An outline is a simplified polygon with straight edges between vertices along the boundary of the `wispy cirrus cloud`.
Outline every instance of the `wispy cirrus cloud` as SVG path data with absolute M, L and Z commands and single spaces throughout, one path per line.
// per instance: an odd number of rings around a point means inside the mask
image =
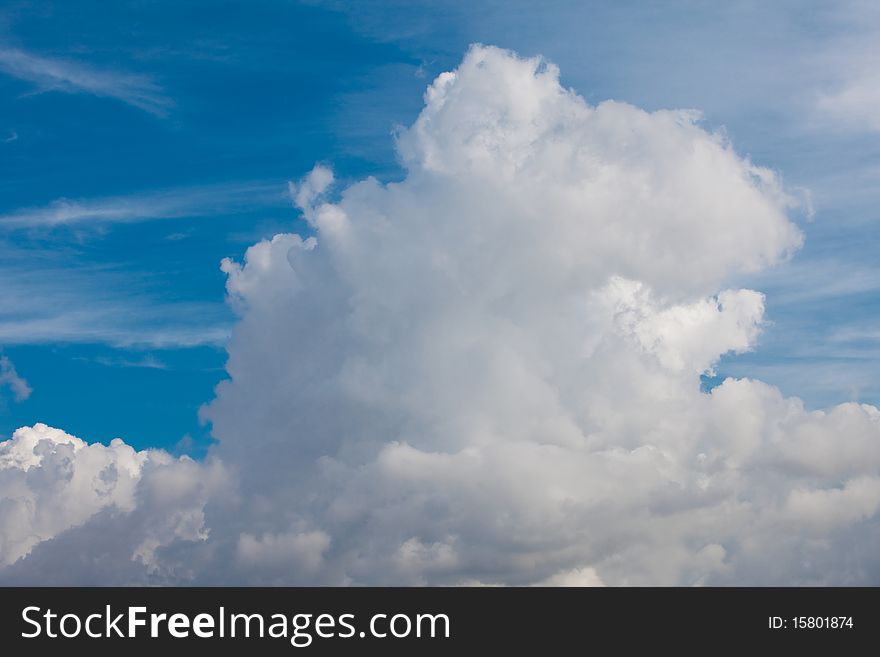
M 833 91 L 819 95 L 816 102 L 817 108 L 822 115 L 835 121 L 836 125 L 848 128 L 880 132 L 880 117 L 876 111 L 880 98 L 880 74 L 876 73 L 877 56 L 871 68 L 850 76 Z
M 0 71 L 17 78 L 33 83 L 39 92 L 58 91 L 68 93 L 83 93 L 117 100 L 157 116 L 165 117 L 175 103 L 152 78 L 146 75 L 98 68 L 69 59 L 45 57 L 16 48 L 0 46 Z
M 0 388 L 7 386 L 10 388 L 16 401 L 22 401 L 28 398 L 32 391 L 26 380 L 19 375 L 10 359 L 6 356 L 0 355 Z
M 161 219 L 203 216 L 249 210 L 269 205 L 284 205 L 288 203 L 283 186 L 274 183 L 256 182 L 191 187 L 100 198 L 84 199 L 57 198 L 46 205 L 22 208 L 0 215 L 0 228 L 14 229 L 29 228 L 48 228 L 65 225 L 113 223 L 133 223 Z
M 62 301 L 55 290 L 47 289 L 46 308 L 39 312 L 23 316 L 0 315 L 0 343 L 7 345 L 61 343 L 84 343 L 107 344 L 119 348 L 136 347 L 169 348 L 207 346 L 220 346 L 226 342 L 230 330 L 221 304 L 198 303 L 164 303 L 154 300 L 140 300 L 130 303 L 120 299 L 114 299 L 84 310 L 77 310 L 73 305 L 77 300 L 71 299 L 61 307 L 51 308 L 53 301 Z M 119 365 L 161 368 L 160 362 L 112 363 Z M 190 320 L 193 315 L 199 317 L 199 321 Z M 85 297 L 79 303 L 88 302 L 89 298 Z
M 15 243 L 16 231 L 48 231 L 61 226 L 96 231 L 109 225 L 189 217 L 207 217 L 251 212 L 259 208 L 273 207 L 288 208 L 290 201 L 282 183 L 258 181 L 170 189 L 87 199 L 58 199 L 45 205 L 18 209 L 0 215 L 0 344 L 99 343 L 120 347 L 147 346 L 156 348 L 210 346 L 221 346 L 228 338 L 230 318 L 223 302 L 189 302 L 166 299 L 160 290 L 144 288 L 138 276 L 126 271 L 124 265 L 85 263 L 71 264 L 74 255 L 62 256 L 63 246 L 53 240 L 53 248 L 26 249 Z M 2 240 L 4 233 L 10 238 L 6 245 Z M 140 366 L 156 366 L 155 362 Z
M 880 10 L 875 3 L 854 2 L 834 3 L 823 11 L 827 12 L 824 23 L 833 27 L 829 35 L 817 45 L 810 61 L 811 68 L 815 73 L 815 89 L 812 95 L 813 112 L 807 116 L 813 123 L 813 127 L 825 131 L 864 132 L 880 132 L 880 121 L 876 109 L 880 96 L 880 76 L 877 72 L 880 61 L 880 49 L 877 42 L 880 37 Z
M 142 347 L 146 346 L 157 349 L 208 346 L 221 347 L 229 337 L 230 329 L 222 325 L 189 325 L 137 326 L 101 325 L 101 321 L 126 312 L 129 308 L 122 306 L 104 312 L 79 314 L 74 312 L 56 314 L 46 317 L 28 318 L 20 320 L 0 320 L 0 342 L 7 344 L 40 344 L 63 343 L 104 344 L 119 348 Z M 164 308 L 170 316 L 174 310 L 185 312 L 188 308 L 184 306 Z
M 163 370 L 168 370 L 168 365 L 151 354 L 147 354 L 141 358 L 132 359 L 128 358 L 98 357 L 94 359 L 96 363 L 109 367 L 139 368 Z
M 4 251 L 0 248 L 0 345 L 67 343 L 107 344 L 116 347 L 136 347 L 167 348 L 223 345 L 228 336 L 231 319 L 223 302 L 192 302 L 165 298 L 160 291 L 144 285 L 140 275 L 112 267 L 65 264 L 65 256 L 54 257 L 41 251 Z

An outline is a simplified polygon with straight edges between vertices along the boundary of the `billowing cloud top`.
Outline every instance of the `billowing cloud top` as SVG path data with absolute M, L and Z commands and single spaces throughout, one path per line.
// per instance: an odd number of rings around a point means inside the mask
M 127 540 L 99 550 L 114 567 L 65 579 L 115 582 L 501 584 L 866 583 L 880 576 L 876 545 L 880 499 L 880 411 L 853 403 L 816 413 L 757 380 L 728 380 L 708 394 L 700 391 L 700 378 L 722 354 L 752 349 L 760 330 L 765 299 L 755 290 L 722 289 L 739 274 L 775 264 L 800 247 L 801 233 L 785 214 L 794 205 L 775 174 L 738 156 L 722 135 L 705 132 L 693 111 L 647 112 L 615 101 L 593 106 L 560 85 L 556 68 L 538 58 L 524 59 L 497 48 L 474 46 L 456 71 L 440 75 L 427 90 L 423 113 L 397 138 L 405 179 L 385 185 L 371 178 L 336 191 L 331 170 L 320 166 L 291 189 L 291 197 L 315 230 L 315 237 L 281 234 L 248 248 L 243 264 L 224 260 L 229 298 L 240 317 L 229 344 L 228 375 L 203 413 L 220 441 L 205 464 L 126 452 L 123 444 L 71 448 L 61 432 L 37 450 L 31 433 L 52 431 L 40 426 L 18 432 L 3 448 L 16 456 L 0 461 L 4 511 L 0 515 L 5 582 L 59 581 L 64 555 L 89 553 L 108 526 L 125 526 Z M 77 515 L 56 513 L 52 496 L 63 479 L 68 501 L 82 499 Z M 99 484 L 109 463 L 128 478 L 104 495 Z M 180 522 L 162 525 L 174 509 Z

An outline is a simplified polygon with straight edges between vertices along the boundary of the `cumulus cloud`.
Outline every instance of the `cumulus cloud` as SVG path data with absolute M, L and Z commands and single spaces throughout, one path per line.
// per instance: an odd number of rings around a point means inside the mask
M 427 90 L 423 112 L 396 142 L 406 176 L 387 185 L 370 178 L 337 190 L 330 169 L 319 166 L 290 192 L 314 231 L 310 237 L 283 233 L 249 248 L 243 262 L 223 261 L 230 303 L 240 317 L 228 345 L 228 375 L 203 413 L 218 441 L 210 464 L 167 463 L 170 474 L 184 467 L 197 482 L 224 467 L 202 496 L 178 495 L 161 508 L 199 509 L 182 534 L 169 530 L 132 556 L 131 540 L 106 557 L 114 566 L 114 581 L 142 581 L 147 563 L 167 581 L 227 583 L 611 585 L 643 584 L 876 583 L 880 493 L 880 410 L 855 403 L 815 412 L 758 380 L 729 380 L 705 394 L 699 384 L 721 355 L 755 348 L 763 320 L 764 296 L 730 286 L 738 274 L 777 264 L 801 246 L 801 233 L 786 215 L 794 204 L 777 175 L 739 156 L 721 134 L 707 132 L 694 111 L 647 112 L 615 101 L 592 106 L 561 84 L 551 63 L 475 45 L 454 72 L 441 74 Z M 84 549 L 99 528 L 121 522 L 139 537 L 155 529 L 154 503 L 142 495 L 110 516 L 103 511 L 39 544 L 0 577 L 21 582 L 45 572 L 57 554 Z
M 194 462 L 185 458 L 175 459 L 161 450 L 136 451 L 117 438 L 108 445 L 90 444 L 44 423 L 16 430 L 10 440 L 0 443 L 0 566 L 9 566 L 30 553 L 36 545 L 51 552 L 51 540 L 101 517 L 106 520 L 122 516 L 139 518 L 140 523 L 126 537 L 130 569 L 140 570 L 145 576 L 163 569 L 156 556 L 159 548 L 175 541 L 196 541 L 207 537 L 202 510 L 207 495 L 222 479 L 222 468 Z M 91 534 L 87 549 L 60 557 L 50 570 L 56 573 L 72 567 L 63 560 L 73 557 L 73 561 L 92 558 L 96 541 L 113 542 L 107 533 Z M 14 576 L 15 570 L 11 567 L 6 574 Z

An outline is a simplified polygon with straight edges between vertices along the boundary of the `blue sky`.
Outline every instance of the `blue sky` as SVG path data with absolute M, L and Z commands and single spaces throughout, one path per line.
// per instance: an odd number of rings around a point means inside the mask
M 482 42 L 544 56 L 560 65 L 563 82 L 594 103 L 610 97 L 650 109 L 680 107 L 701 109 L 706 127 L 725 130 L 739 153 L 782 173 L 790 192 L 810 201 L 814 211 L 796 216 L 806 236 L 805 246 L 786 266 L 729 283 L 766 292 L 768 324 L 756 352 L 723 359 L 718 374 L 759 377 L 816 408 L 851 399 L 880 403 L 877 363 L 880 352 L 880 270 L 875 259 L 880 243 L 880 127 L 857 101 L 878 93 L 867 62 L 876 55 L 877 14 L 863 5 L 786 3 L 588 3 L 391 3 L 203 2 L 7 2 L 0 15 L 0 347 L 33 393 L 19 402 L 9 386 L 0 388 L 0 438 L 38 420 L 102 443 L 118 435 L 137 448 L 156 445 L 199 455 L 211 438 L 196 414 L 224 373 L 223 340 L 234 318 L 224 303 L 223 257 L 239 258 L 249 244 L 282 231 L 307 230 L 287 197 L 286 180 L 299 178 L 318 161 L 330 163 L 343 181 L 374 175 L 385 181 L 401 176 L 391 137 L 396 125 L 411 124 L 420 110 L 424 88 L 438 73 L 456 67 L 469 43 Z

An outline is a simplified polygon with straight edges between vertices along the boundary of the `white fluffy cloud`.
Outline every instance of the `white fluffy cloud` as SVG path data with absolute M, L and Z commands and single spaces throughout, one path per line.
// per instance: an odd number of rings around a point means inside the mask
M 776 175 L 738 156 L 723 136 L 702 130 L 695 112 L 643 110 L 610 101 L 594 107 L 561 86 L 554 66 L 494 48 L 472 47 L 457 70 L 438 77 L 426 92 L 424 111 L 397 139 L 406 177 L 388 185 L 369 178 L 339 191 L 334 202 L 331 170 L 319 166 L 290 192 L 314 230 L 314 236 L 280 235 L 249 248 L 242 263 L 224 261 L 229 299 L 241 317 L 228 344 L 228 375 L 203 413 L 219 441 L 210 464 L 167 463 L 167 471 L 214 483 L 167 500 L 160 515 L 143 492 L 127 499 L 121 488 L 115 516 L 45 531 L 30 543 L 53 536 L 5 571 L 7 580 L 27 581 L 59 555 L 87 545 L 97 529 L 117 521 L 142 537 L 177 504 L 195 515 L 132 556 L 130 541 L 120 547 L 112 581 L 157 580 L 214 583 L 597 584 L 864 583 L 880 577 L 880 562 L 870 547 L 880 533 L 880 412 L 871 406 L 847 404 L 819 413 L 755 380 L 728 380 L 708 394 L 700 391 L 700 378 L 722 354 L 754 348 L 762 324 L 764 299 L 758 292 L 728 287 L 738 274 L 773 265 L 799 248 L 802 235 L 785 214 L 793 204 Z M 33 484 L 34 496 L 56 484 Z M 32 472 L 19 464 L 14 477 Z
M 65 531 L 80 527 L 101 515 L 108 520 L 124 516 L 138 519 L 137 527 L 127 533 L 127 551 L 119 555 L 130 562 L 131 569 L 147 576 L 161 572 L 164 567 L 157 558 L 157 548 L 179 541 L 201 541 L 209 535 L 204 523 L 203 508 L 208 495 L 223 484 L 223 471 L 219 464 L 199 464 L 188 459 L 175 459 L 161 450 L 136 451 L 119 439 L 113 440 L 109 446 L 87 443 L 58 429 L 37 424 L 16 431 L 10 440 L 0 443 L 0 567 L 13 564 L 39 544 L 65 535 Z M 100 543 L 114 543 L 108 533 L 94 532 L 84 554 L 69 554 L 53 566 L 55 571 L 72 569 L 63 559 L 81 560 L 95 557 L 91 550 Z

